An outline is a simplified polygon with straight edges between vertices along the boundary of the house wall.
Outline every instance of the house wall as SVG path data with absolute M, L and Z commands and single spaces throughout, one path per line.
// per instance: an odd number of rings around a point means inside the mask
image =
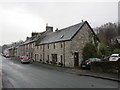
M 73 64 L 69 61 L 71 57 L 69 56 L 71 55 L 70 52 L 70 43 L 72 42 L 68 41 L 65 41 L 67 42 L 60 42 L 47 44 L 36 46 L 34 50 L 34 61 L 42 62 L 47 63 L 48 60 L 50 64 L 51 60 L 52 62 L 52 54 L 57 54 L 57 63 L 56 61 L 57 64 L 61 63 L 66 65 L 64 66 L 69 66 Z M 36 54 L 38 57 L 39 58 L 35 58 Z M 55 44 L 55 49 L 54 47 Z
M 79 53 L 79 65 L 80 65 L 83 59 L 82 56 L 82 50 L 86 44 L 86 43 L 91 42 L 94 44 L 95 44 L 95 36 L 87 24 L 84 24 L 84 25 L 80 31 L 78 31 L 78 33 L 69 41 L 64 41 L 53 43 L 46 44 L 42 45 L 35 46 L 35 42 L 20 46 L 19 49 L 20 47 L 20 53 L 18 53 L 22 56 L 26 56 L 30 54 L 28 53 L 33 53 L 32 58 L 34 61 L 47 63 L 48 60 L 50 64 L 51 61 L 53 61 L 52 54 L 57 54 L 57 62 L 56 62 L 57 64 L 61 63 L 61 57 L 62 59 L 63 66 L 64 65 L 68 67 L 74 67 L 74 53 L 77 52 Z M 55 49 L 54 47 L 55 44 Z M 62 44 L 62 48 L 61 46 Z
M 9 55 L 13 57 L 14 55 L 14 51 L 12 47 L 10 50 L 9 48 Z
M 71 41 L 65 41 L 64 44 L 64 52 L 63 52 L 65 59 L 65 66 L 68 67 L 73 67 L 73 62 L 72 60 L 73 56 L 72 58 L 71 46 L 70 48 L 71 44 Z
M 33 60 L 39 62 L 40 62 L 40 53 L 41 49 L 40 51 L 40 46 L 34 46 L 34 47 Z
M 17 57 L 19 57 L 19 52 L 20 54 L 19 49 L 19 45 L 17 48 Z
M 20 57 L 21 56 L 25 56 L 25 45 L 21 45 L 20 47 L 19 45 L 18 52 L 18 56 Z
M 83 59 L 82 56 L 82 49 L 85 47 L 86 43 L 92 42 L 91 43 L 95 44 L 94 38 L 95 38 L 94 34 L 93 33 L 90 28 L 89 28 L 87 24 L 85 24 L 82 28 L 74 37 L 71 42 L 70 49 L 71 49 L 71 53 L 73 53 L 71 57 L 71 60 L 73 63 L 72 63 L 74 67 L 74 64 L 74 53 L 77 52 L 79 53 L 79 65 L 80 65 Z
M 51 43 L 51 44 L 46 44 L 44 45 L 44 58 L 45 58 L 45 62 L 49 61 L 49 62 L 52 61 L 52 54 L 57 54 L 57 65 L 58 63 L 61 63 L 61 55 L 62 55 L 62 60 L 63 60 L 63 49 L 65 48 L 63 47 L 63 42 L 58 42 L 58 43 Z M 62 47 L 61 47 L 61 44 L 62 44 Z M 48 46 L 48 45 L 50 45 Z M 54 48 L 54 47 L 56 47 Z M 49 48 L 48 48 L 49 47 Z M 48 58 L 49 57 L 49 58 Z M 49 60 L 48 60 L 49 59 Z
M 35 47 L 35 54 L 37 54 L 38 55 L 36 61 L 39 61 L 47 63 L 48 60 L 49 62 L 52 61 L 52 54 L 57 54 L 57 63 L 56 61 L 57 65 L 60 61 L 61 63 L 61 54 L 62 56 L 62 63 L 66 65 L 64 66 L 70 67 L 74 67 L 74 53 L 77 52 L 79 53 L 79 65 L 80 65 L 83 59 L 82 56 L 82 50 L 86 44 L 86 43 L 91 42 L 94 44 L 95 43 L 94 40 L 94 35 L 93 33 L 87 24 L 85 24 L 82 28 L 72 39 L 73 40 L 67 41 L 59 42 L 47 44 L 41 45 Z M 55 47 L 54 49 L 54 45 L 55 43 Z M 62 43 L 62 47 L 61 49 L 61 45 Z M 48 57 L 49 55 L 49 59 Z

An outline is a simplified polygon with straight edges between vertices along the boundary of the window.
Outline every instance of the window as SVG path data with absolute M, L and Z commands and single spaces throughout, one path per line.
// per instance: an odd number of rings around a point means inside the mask
M 49 43 L 48 45 L 48 50 L 49 48 Z
M 31 48 L 33 48 L 33 42 L 31 45 Z
M 55 43 L 53 43 L 53 47 L 55 50 Z
M 62 45 L 62 41 L 61 44 L 61 49 L 63 46 Z
M 35 46 L 35 42 L 34 41 L 33 46 Z
M 41 55 L 41 61 L 42 59 L 42 53 Z
M 42 45 L 40 45 L 41 50 L 42 49 Z
M 49 54 L 48 56 L 48 62 L 49 60 Z
M 38 49 L 39 49 L 38 45 L 37 48 Z
M 61 54 L 60 58 L 61 56 L 61 60 L 59 64 L 62 66 L 63 66 L 63 58 Z
M 61 56 L 61 64 L 62 62 L 62 54 Z
M 29 50 L 29 44 L 27 45 L 28 47 Z

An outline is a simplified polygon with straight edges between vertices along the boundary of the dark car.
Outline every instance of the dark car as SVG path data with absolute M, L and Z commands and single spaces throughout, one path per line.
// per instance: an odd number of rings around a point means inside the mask
M 10 58 L 10 56 L 8 55 L 4 56 L 7 58 Z
M 10 58 L 12 56 L 8 55 L 2 54 L 3 57 Z
M 86 60 L 85 60 L 81 63 L 81 67 L 86 69 L 90 69 L 91 65 L 91 62 L 98 62 L 102 60 L 98 58 L 90 58 Z
M 30 63 L 31 60 L 26 56 L 22 56 L 21 59 L 21 63 Z

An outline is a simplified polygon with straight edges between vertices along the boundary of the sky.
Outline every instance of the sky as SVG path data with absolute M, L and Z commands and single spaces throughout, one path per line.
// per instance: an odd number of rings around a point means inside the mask
M 9 43 L 16 42 L 21 40 L 25 40 L 27 36 L 31 37 L 31 32 L 40 32 L 45 31 L 45 27 L 48 22 L 48 26 L 49 25 L 54 27 L 54 29 L 56 28 L 60 29 L 79 23 L 83 20 L 84 21 L 88 21 L 92 28 L 98 27 L 108 22 L 110 22 L 114 23 L 118 21 L 118 1 L 116 0 L 111 0 L 107 1 L 107 0 L 97 2 L 93 0 L 92 2 L 86 0 L 83 2 L 84 1 L 74 0 L 57 0 L 59 1 L 51 0 L 50 1 L 46 0 L 42 1 L 42 0 L 38 2 L 37 0 L 29 0 L 22 1 L 24 0 L 19 1 L 11 0 L 12 1 L 5 0 L 2 2 L 0 2 L 0 45 L 7 44 L 11 44 Z

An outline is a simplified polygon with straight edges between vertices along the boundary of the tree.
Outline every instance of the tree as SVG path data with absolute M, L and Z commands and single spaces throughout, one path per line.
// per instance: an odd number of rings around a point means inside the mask
M 95 58 L 100 57 L 100 54 L 95 46 L 96 45 L 94 45 L 91 43 L 87 43 L 83 49 L 83 53 L 82 54 L 84 59 L 86 59 L 94 57 Z
M 100 46 L 99 51 L 101 52 L 102 56 L 107 56 L 111 53 L 110 52 L 109 46 L 108 48 L 105 44 L 101 43 Z
M 111 39 L 117 36 L 118 36 L 118 25 L 119 27 L 118 23 L 109 23 L 111 22 L 107 23 L 103 25 L 102 25 L 99 27 L 95 28 L 96 33 L 97 31 L 97 36 L 98 36 L 101 42 L 108 46 L 112 45 L 111 44 Z

